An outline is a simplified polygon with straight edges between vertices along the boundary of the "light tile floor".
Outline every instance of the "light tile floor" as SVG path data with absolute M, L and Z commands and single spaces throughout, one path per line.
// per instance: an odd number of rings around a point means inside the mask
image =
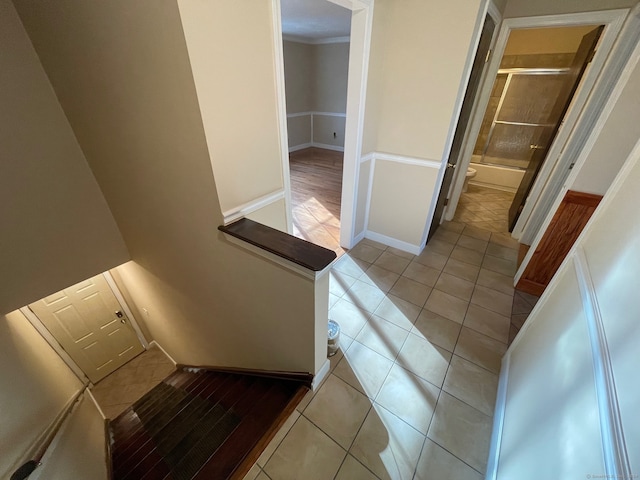
M 331 272 L 329 316 L 341 325 L 340 351 L 331 360 L 331 373 L 315 394 L 309 393 L 270 444 L 246 477 L 251 480 L 322 479 L 352 480 L 363 479 L 482 479 L 486 468 L 501 358 L 507 348 L 513 292 L 512 281 L 516 266 L 517 244 L 510 236 L 451 221 L 441 227 L 421 255 L 416 256 L 367 240 L 361 242 L 338 261 Z
M 110 419 L 115 418 L 175 370 L 175 366 L 167 356 L 158 348 L 151 345 L 148 350 L 142 353 L 126 364 L 100 381 L 90 389 L 106 417 Z
M 461 195 L 455 215 L 454 220 L 467 223 L 469 225 L 485 229 L 493 232 L 504 233 L 508 232 L 508 211 L 515 195 L 512 193 L 470 184 L 467 191 Z
M 514 197 L 512 193 L 470 184 L 467 191 L 462 194 L 453 220 L 491 231 L 491 232 L 508 234 L 508 212 Z M 511 311 L 511 321 L 508 344 L 512 342 L 531 312 L 539 297 L 515 290 Z M 489 245 L 487 252 L 499 259 L 492 260 L 493 267 L 499 271 L 500 264 L 505 258 L 509 260 L 504 267 L 503 273 L 511 268 L 510 259 L 513 254 L 510 248 L 505 249 L 503 245 Z M 491 270 L 481 275 L 482 279 L 477 280 L 479 284 L 490 282 L 493 276 Z M 509 285 L 505 293 L 509 294 L 513 289 Z M 499 289 L 498 285 L 492 288 Z

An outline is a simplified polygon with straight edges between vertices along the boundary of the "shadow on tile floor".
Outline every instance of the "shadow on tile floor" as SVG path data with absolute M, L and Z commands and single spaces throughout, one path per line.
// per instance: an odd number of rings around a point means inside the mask
M 246 478 L 279 480 L 303 478 L 328 479 L 422 479 L 431 478 L 482 479 L 486 468 L 501 358 L 508 346 L 514 290 L 512 284 L 517 254 L 517 243 L 506 235 L 458 222 L 448 222 L 439 230 L 421 255 L 415 256 L 365 239 L 340 259 L 330 273 L 330 317 L 341 325 L 340 351 L 331 360 L 331 373 L 315 394 L 310 392 L 270 444 Z

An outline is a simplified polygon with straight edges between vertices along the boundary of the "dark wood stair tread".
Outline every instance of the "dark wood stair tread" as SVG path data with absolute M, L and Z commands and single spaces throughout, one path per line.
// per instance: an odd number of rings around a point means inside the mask
M 184 369 L 176 371 L 110 423 L 110 430 L 113 438 L 112 453 L 112 479 L 117 480 L 153 480 L 158 479 L 175 480 L 239 478 L 246 473 L 281 425 L 292 412 L 308 389 L 303 382 L 236 373 Z

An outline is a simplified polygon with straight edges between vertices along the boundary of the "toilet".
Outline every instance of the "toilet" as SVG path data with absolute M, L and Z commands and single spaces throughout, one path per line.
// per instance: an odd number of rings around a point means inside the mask
M 467 190 L 469 181 L 476 176 L 477 172 L 475 169 L 469 167 L 467 170 L 464 181 L 463 186 L 462 192 L 466 192 Z

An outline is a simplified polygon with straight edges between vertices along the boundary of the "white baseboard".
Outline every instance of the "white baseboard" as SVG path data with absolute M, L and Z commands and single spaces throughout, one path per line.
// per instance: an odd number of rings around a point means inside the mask
M 174 365 L 174 366 L 177 365 L 177 362 L 168 353 L 157 341 L 154 340 L 149 343 L 150 348 L 151 346 L 155 346 L 163 352 L 169 359 Z
M 307 143 L 289 147 L 288 151 L 291 153 L 301 150 L 314 147 L 314 148 L 318 148 L 340 152 L 344 152 L 344 146 L 337 146 L 321 143 L 313 142 L 309 142 L 311 143 Z
M 366 234 L 366 230 L 363 230 L 361 233 L 354 237 L 353 241 L 353 245 L 350 247 L 352 248 L 365 238 Z
M 425 247 L 421 245 L 410 244 L 410 243 L 381 234 L 367 230 L 364 236 L 369 239 L 386 245 L 395 248 L 411 253 L 415 255 L 419 255 Z
M 338 146 L 326 144 L 322 143 L 312 142 L 311 146 L 317 148 L 341 152 L 344 152 L 344 147 L 342 146 Z
M 330 361 L 327 359 L 323 365 L 313 378 L 311 389 L 315 392 L 322 384 L 325 379 L 328 375 L 330 371 Z
M 497 473 L 501 448 L 502 436 L 504 424 L 506 404 L 507 388 L 510 366 L 510 349 L 502 359 L 502 366 L 500 374 L 496 402 L 494 413 L 493 425 L 488 462 L 486 473 L 486 480 L 495 480 L 497 477 Z
M 313 146 L 313 144 L 311 143 L 306 143 L 298 145 L 294 146 L 288 148 L 289 153 L 309 148 Z

